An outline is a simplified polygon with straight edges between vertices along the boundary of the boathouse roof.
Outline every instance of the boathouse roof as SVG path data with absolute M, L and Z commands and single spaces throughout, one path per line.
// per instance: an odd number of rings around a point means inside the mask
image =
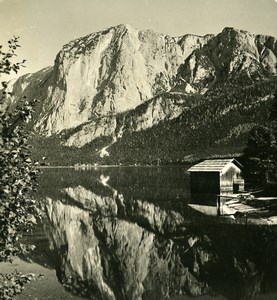
M 215 159 L 205 160 L 193 166 L 189 169 L 187 170 L 190 172 L 222 172 L 224 168 L 231 164 L 235 164 L 238 168 L 242 169 L 242 165 L 235 159 L 233 158 L 229 159 L 231 158 L 227 159 Z

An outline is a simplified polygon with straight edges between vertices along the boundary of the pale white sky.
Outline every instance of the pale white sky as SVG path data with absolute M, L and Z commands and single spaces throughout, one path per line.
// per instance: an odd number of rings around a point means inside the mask
M 56 55 L 63 45 L 72 39 L 119 24 L 126 23 L 137 29 L 145 29 L 150 28 L 155 31 L 168 34 L 172 36 L 177 36 L 189 33 L 204 35 L 208 33 L 220 33 L 224 27 L 233 27 L 247 30 L 251 32 L 277 36 L 277 0 L 0 0 L 0 44 L 4 44 L 13 35 L 20 36 L 21 49 L 18 53 L 20 58 L 27 59 L 27 67 L 22 73 L 37 71 L 42 68 L 53 64 Z

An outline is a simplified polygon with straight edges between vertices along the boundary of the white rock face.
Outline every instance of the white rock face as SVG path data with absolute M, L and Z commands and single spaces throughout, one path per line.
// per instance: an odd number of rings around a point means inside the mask
M 9 89 L 16 95 L 10 99 L 12 103 L 24 95 L 32 99 L 36 98 L 40 100 L 35 117 L 34 129 L 40 135 L 48 136 L 66 133 L 65 145 L 70 146 L 81 147 L 97 138 L 105 136 L 111 137 L 115 140 L 120 137 L 126 130 L 137 131 L 149 128 L 164 120 L 168 120 L 178 117 L 187 107 L 185 100 L 179 100 L 173 95 L 178 93 L 184 96 L 197 93 L 204 94 L 218 80 L 240 79 L 253 81 L 267 79 L 277 73 L 277 42 L 273 37 L 251 34 L 245 31 L 226 28 L 217 36 L 207 35 L 203 37 L 192 35 L 187 35 L 175 38 L 148 30 L 139 31 L 127 25 L 119 25 L 69 42 L 57 55 L 54 67 L 43 70 L 32 75 L 26 75 L 11 83 Z
M 123 133 L 126 129 L 130 131 L 139 131 L 144 130 L 153 126 L 164 120 L 170 120 L 179 116 L 184 110 L 188 109 L 186 102 L 186 98 L 176 98 L 176 94 L 172 93 L 167 94 L 162 96 L 158 96 L 140 105 L 135 109 L 128 112 L 124 115 L 113 115 L 99 118 L 96 120 L 84 125 L 75 133 L 71 134 L 69 138 L 66 140 L 65 145 L 70 146 L 81 147 L 99 137 L 108 136 L 113 137 L 115 141 L 122 136 Z
M 43 91 L 41 87 L 42 82 L 48 77 L 52 70 L 52 67 L 47 67 L 33 74 L 26 74 L 17 79 L 18 80 L 14 79 L 8 82 L 8 86 L 6 92 L 11 93 L 11 95 L 7 98 L 6 98 L 4 104 L 0 103 L 0 109 L 1 111 L 6 109 L 6 107 L 12 106 L 15 104 L 25 96 L 27 97 L 27 100 L 36 100 L 40 99 L 41 94 Z
M 154 32 L 150 30 L 139 31 L 127 25 L 120 25 L 72 41 L 63 47 L 56 57 L 55 64 L 50 73 L 45 76 L 43 82 L 34 89 L 28 90 L 28 81 L 25 77 L 26 84 L 17 94 L 27 93 L 32 96 L 38 94 L 42 104 L 35 127 L 36 131 L 47 136 L 59 133 L 63 130 L 73 128 L 91 121 L 98 123 L 97 119 L 133 109 L 147 100 L 161 93 L 171 89 L 179 67 L 184 61 L 195 49 L 200 47 L 208 41 L 210 37 L 200 37 L 189 35 L 184 37 L 176 38 Z
M 108 136 L 112 136 L 115 134 L 117 122 L 116 121 L 116 116 L 107 116 L 105 117 L 101 117 L 87 124 L 83 125 L 81 129 L 69 136 L 69 137 L 66 141 L 65 145 L 70 146 L 81 147 L 86 144 L 99 137 Z
M 39 120 L 36 125 L 36 130 L 47 135 L 58 133 L 65 129 L 74 128 L 89 121 L 94 121 L 99 118 L 127 111 L 136 107 L 145 101 L 160 93 L 170 89 L 172 85 L 173 78 L 177 73 L 178 67 L 195 48 L 199 46 L 201 37 L 191 38 L 187 37 L 188 43 L 182 42 L 177 39 L 150 31 L 139 31 L 127 25 L 120 25 L 73 41 L 64 46 L 57 56 L 48 86 Z
M 195 51 L 187 58 L 180 74 L 183 80 L 190 83 L 195 88 L 200 87 L 199 92 L 206 87 L 207 82 L 213 82 L 221 78 L 234 78 L 238 79 L 242 76 L 247 77 L 251 80 L 264 79 L 277 73 L 277 50 L 276 39 L 266 36 L 255 35 L 248 32 L 231 28 L 225 28 L 222 32 L 207 42 L 202 48 Z

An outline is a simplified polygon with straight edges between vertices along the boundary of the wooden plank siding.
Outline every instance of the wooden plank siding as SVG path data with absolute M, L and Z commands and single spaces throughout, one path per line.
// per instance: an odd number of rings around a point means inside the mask
M 242 176 L 242 171 L 236 165 L 232 164 L 228 164 L 228 168 L 220 173 L 220 194 L 225 195 L 232 194 L 240 192 L 244 190 L 244 182 Z
M 214 204 L 216 204 L 217 195 L 228 195 L 241 192 L 244 190 L 244 181 L 242 175 L 242 167 L 239 162 L 234 159 L 215 159 L 213 160 L 206 160 L 193 166 L 188 170 L 190 173 L 190 182 L 191 198 L 193 202 L 199 203 L 202 197 L 203 202 L 209 200 L 209 202 L 214 201 Z

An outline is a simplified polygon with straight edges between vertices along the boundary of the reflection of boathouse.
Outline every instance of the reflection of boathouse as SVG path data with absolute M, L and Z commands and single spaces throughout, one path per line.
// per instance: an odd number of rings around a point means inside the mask
M 244 190 L 244 181 L 242 177 L 242 165 L 235 159 L 213 159 L 209 160 L 206 160 L 193 166 L 188 170 L 190 173 L 190 184 L 191 194 L 192 200 L 196 201 L 205 200 L 216 200 L 216 196 L 220 194 L 223 195 L 227 195 L 236 193 L 240 192 Z

